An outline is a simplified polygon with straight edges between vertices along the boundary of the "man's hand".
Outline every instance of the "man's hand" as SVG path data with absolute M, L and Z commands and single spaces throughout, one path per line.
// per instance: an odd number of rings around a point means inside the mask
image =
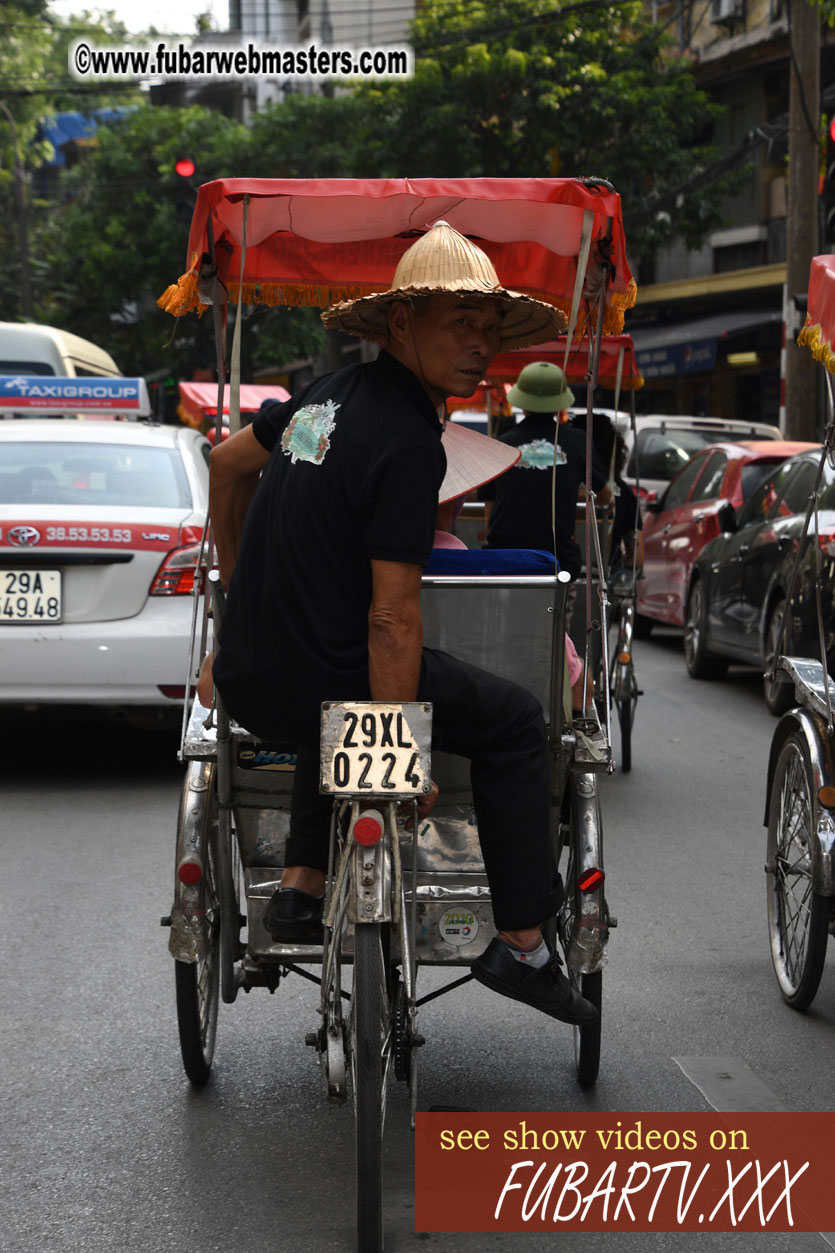
M 437 784 L 432 779 L 430 792 L 421 797 L 417 803 L 417 808 L 418 820 L 421 821 L 430 815 L 435 806 L 439 796 L 439 789 Z M 409 810 L 409 815 L 406 819 L 404 825 L 407 830 L 412 830 L 411 804 L 407 802 Z

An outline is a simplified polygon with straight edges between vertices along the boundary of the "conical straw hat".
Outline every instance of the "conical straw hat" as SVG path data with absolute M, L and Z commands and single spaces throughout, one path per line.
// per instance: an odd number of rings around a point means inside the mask
M 502 287 L 493 264 L 483 251 L 443 221 L 438 221 L 404 253 L 396 268 L 391 288 L 387 291 L 336 304 L 321 315 L 326 329 L 339 330 L 382 344 L 388 339 L 387 315 L 393 301 L 415 295 L 470 293 L 488 297 L 498 302 L 505 310 L 501 331 L 501 348 L 508 349 L 543 342 L 565 328 L 566 320 L 561 311 L 542 301 Z
M 518 462 L 521 456 L 520 449 L 491 438 L 462 425 L 449 421 L 444 426 L 442 439 L 447 461 L 446 473 L 439 492 L 439 505 L 467 493 L 499 476 Z

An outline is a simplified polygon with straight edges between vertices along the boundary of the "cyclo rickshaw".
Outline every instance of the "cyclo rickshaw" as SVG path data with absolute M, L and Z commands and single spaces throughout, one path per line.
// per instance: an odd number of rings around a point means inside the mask
M 598 632 L 591 636 L 591 661 L 600 702 L 606 689 L 618 714 L 621 748 L 618 764 L 625 773 L 631 769 L 633 724 L 639 695 L 632 654 L 632 642 L 635 613 L 636 547 L 631 566 L 622 566 L 608 584 L 614 612 L 608 622 L 609 645 L 605 664 Z M 549 361 L 561 367 L 569 384 L 580 384 L 589 378 L 591 342 L 587 339 L 571 342 L 561 335 L 555 340 L 535 347 L 501 352 L 490 362 L 482 389 L 489 433 L 495 433 L 499 418 L 502 395 L 497 393 L 515 381 L 525 366 L 536 361 Z M 636 362 L 632 336 L 621 334 L 608 336 L 600 342 L 596 382 L 614 392 L 614 409 L 618 413 L 621 393 L 628 392 L 630 399 L 630 422 L 635 435 L 635 392 L 645 384 Z M 600 555 L 605 570 L 610 568 L 611 512 L 597 507 L 599 554 L 593 544 L 590 550 L 595 561 Z M 579 594 L 579 605 L 568 631 L 580 651 L 586 647 L 588 626 L 584 608 L 584 596 Z M 585 502 L 577 502 L 577 541 L 585 552 Z M 578 592 L 588 584 L 595 586 L 595 567 L 587 559 Z M 610 462 L 606 467 L 610 484 L 616 493 L 614 451 L 613 445 Z M 479 525 L 468 519 L 470 527 Z M 639 483 L 636 475 L 636 496 Z
M 219 998 L 231 1004 L 242 987 L 274 989 L 292 972 L 320 983 L 319 1015 L 301 1035 L 319 1059 L 330 1101 L 353 1099 L 355 1113 L 358 1247 L 365 1252 L 382 1247 L 382 1133 L 387 1083 L 392 1072 L 410 1088 L 413 1122 L 418 1107 L 419 1006 L 470 979 L 468 968 L 495 935 L 466 766 L 462 759 L 432 753 L 431 770 L 441 795 L 428 821 L 416 821 L 416 798 L 430 787 L 431 706 L 325 703 L 322 715 L 322 790 L 334 795 L 323 945 L 277 944 L 264 927 L 264 910 L 281 877 L 294 766 L 294 745 L 258 742 L 244 727 L 231 723 L 219 699 L 205 709 L 194 696 L 195 670 L 222 618 L 223 602 L 209 524 L 204 546 L 209 596 L 196 595 L 181 757 L 187 764 L 177 835 L 169 949 L 175 960 L 178 1020 L 184 1067 L 193 1084 L 205 1084 L 212 1065 Z M 626 260 L 619 197 L 600 180 L 494 180 L 296 181 L 223 180 L 199 189 L 188 246 L 188 272 L 159 302 L 175 315 L 212 303 L 215 313 L 219 379 L 224 379 L 227 300 L 237 303 L 230 379 L 235 392 L 242 304 L 307 302 L 322 307 L 349 296 L 387 289 L 399 255 L 439 218 L 479 241 L 506 283 L 565 308 L 569 335 L 581 331 L 590 342 L 589 405 L 602 336 L 619 331 L 635 291 Z M 599 779 L 612 768 L 607 717 L 574 725 L 565 703 L 564 624 L 569 575 L 552 571 L 530 575 L 427 575 L 423 582 L 424 641 L 523 684 L 541 700 L 548 721 L 553 767 L 552 833 L 566 888 L 565 903 L 547 938 L 563 948 L 571 980 L 599 1007 L 609 929 L 615 925 L 605 899 Z M 574 1031 L 579 1084 L 593 1085 L 599 1069 L 600 1021 Z M 421 998 L 416 989 L 418 970 L 428 965 L 465 968 L 463 976 Z M 601 595 L 604 647 L 606 599 L 604 579 Z
M 824 366 L 827 384 L 828 416 L 820 462 L 795 555 L 773 670 L 766 676 L 775 682 L 793 683 L 797 705 L 782 717 L 771 740 L 765 818 L 767 826 L 768 925 L 773 966 L 783 998 L 795 1010 L 808 1009 L 817 992 L 824 966 L 828 936 L 835 933 L 835 690 L 826 662 L 832 651 L 832 553 L 823 554 L 818 515 L 825 469 L 835 467 L 835 256 L 820 256 L 812 259 L 805 324 L 798 338 Z M 820 659 L 788 655 L 796 618 L 804 611 L 802 602 L 815 608 Z M 829 562 L 829 587 L 824 594 L 824 559 Z

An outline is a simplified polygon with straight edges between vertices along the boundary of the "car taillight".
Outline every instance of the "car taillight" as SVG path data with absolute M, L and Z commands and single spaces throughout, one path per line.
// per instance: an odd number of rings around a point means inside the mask
M 150 588 L 149 595 L 183 595 L 192 593 L 201 547 L 199 543 L 174 550 L 168 554 L 154 579 Z
M 823 534 L 818 537 L 818 541 L 822 552 L 825 556 L 831 557 L 835 557 L 835 537 L 831 534 Z

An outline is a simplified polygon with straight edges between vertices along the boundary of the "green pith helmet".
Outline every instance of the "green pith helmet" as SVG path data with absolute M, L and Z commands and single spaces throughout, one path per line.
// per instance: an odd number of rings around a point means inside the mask
M 563 371 L 557 366 L 551 363 L 542 361 L 529 364 L 521 372 L 516 383 L 507 394 L 509 402 L 527 412 L 556 414 L 572 405 L 575 398 L 573 392 L 567 387 Z

